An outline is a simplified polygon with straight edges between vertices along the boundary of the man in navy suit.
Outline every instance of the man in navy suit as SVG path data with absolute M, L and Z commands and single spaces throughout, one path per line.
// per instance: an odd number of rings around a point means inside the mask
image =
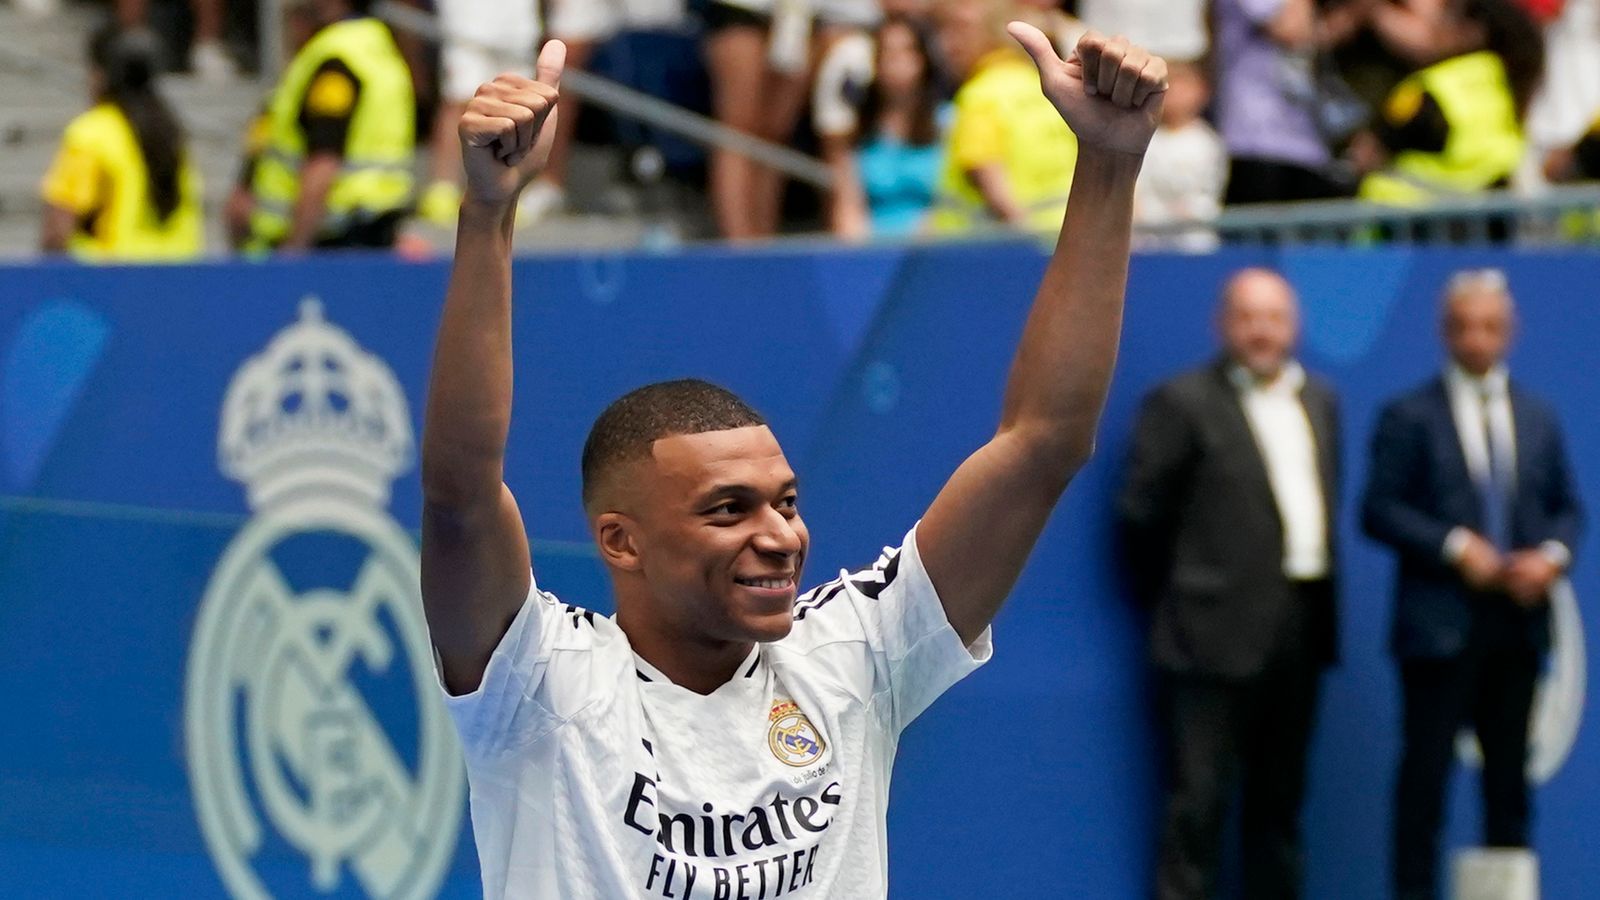
M 1509 381 L 1504 360 L 1515 329 L 1515 311 L 1505 278 L 1498 270 L 1458 272 L 1444 293 L 1442 329 L 1450 361 L 1445 373 L 1386 405 L 1373 438 L 1370 480 L 1362 508 L 1365 533 L 1395 550 L 1398 557 L 1392 648 L 1398 659 L 1403 689 L 1403 748 L 1397 785 L 1393 872 L 1397 898 L 1437 897 L 1438 839 L 1458 728 L 1471 723 L 1482 747 L 1486 846 L 1527 847 L 1530 799 L 1525 773 L 1528 726 L 1535 686 L 1550 639 L 1548 590 L 1570 565 L 1581 527 L 1581 510 L 1553 408 Z

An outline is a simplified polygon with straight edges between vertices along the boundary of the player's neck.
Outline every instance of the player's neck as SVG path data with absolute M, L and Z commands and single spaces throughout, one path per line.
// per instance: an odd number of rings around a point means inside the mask
M 641 623 L 619 608 L 618 625 L 626 635 L 634 652 L 676 685 L 699 694 L 708 695 L 732 679 L 753 648 L 753 642 L 733 642 L 686 638 L 650 624 Z

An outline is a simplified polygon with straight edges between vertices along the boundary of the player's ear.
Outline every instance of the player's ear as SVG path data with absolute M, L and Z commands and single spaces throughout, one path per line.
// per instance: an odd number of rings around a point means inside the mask
M 626 571 L 637 571 L 641 566 L 636 532 L 638 524 L 621 512 L 605 512 L 596 517 L 593 526 L 596 542 L 603 561 L 609 566 Z

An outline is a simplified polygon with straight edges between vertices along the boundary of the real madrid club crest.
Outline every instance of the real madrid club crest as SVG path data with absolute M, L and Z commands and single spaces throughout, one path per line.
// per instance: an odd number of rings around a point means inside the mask
M 825 748 L 823 739 L 807 717 L 792 700 L 778 699 L 769 712 L 769 727 L 768 744 L 774 755 L 788 766 L 803 767 L 816 762 L 821 756 Z
M 225 885 L 236 897 L 263 898 L 308 885 L 323 893 L 354 887 L 377 899 L 432 897 L 457 846 L 465 790 L 460 751 L 436 687 L 421 606 L 418 555 L 414 542 L 387 514 L 391 482 L 413 465 L 412 429 L 406 399 L 390 368 L 325 319 L 318 301 L 307 298 L 297 320 L 238 370 L 225 395 L 219 439 L 220 468 L 245 485 L 252 517 L 231 542 L 207 586 L 190 649 L 185 694 L 187 759 L 198 820 Z

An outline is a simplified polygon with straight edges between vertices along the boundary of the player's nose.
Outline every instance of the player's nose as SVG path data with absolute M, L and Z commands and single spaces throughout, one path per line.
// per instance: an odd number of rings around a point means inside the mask
M 791 556 L 798 554 L 803 548 L 803 542 L 795 521 L 776 510 L 768 510 L 763 517 L 760 529 L 755 536 L 754 545 L 760 552 L 774 555 Z

